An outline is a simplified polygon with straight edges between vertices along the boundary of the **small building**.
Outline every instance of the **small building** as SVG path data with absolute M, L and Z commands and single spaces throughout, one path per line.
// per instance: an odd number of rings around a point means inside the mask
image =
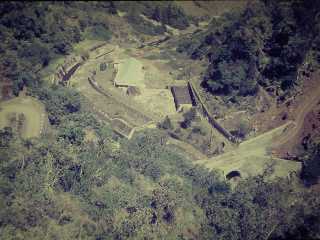
M 144 86 L 144 75 L 143 64 L 138 60 L 134 58 L 128 58 L 118 64 L 117 65 L 117 72 L 116 76 L 114 80 L 114 85 L 117 87 L 127 87 L 131 86 L 138 87 Z
M 171 91 L 173 96 L 176 108 L 176 109 L 178 112 L 191 108 L 193 104 L 192 97 L 192 93 L 189 86 L 187 85 L 183 86 L 173 86 L 171 87 Z

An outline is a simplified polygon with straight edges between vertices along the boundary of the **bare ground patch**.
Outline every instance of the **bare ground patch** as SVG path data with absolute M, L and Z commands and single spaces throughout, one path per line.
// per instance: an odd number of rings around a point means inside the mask
M 21 131 L 22 136 L 26 138 L 34 137 L 38 137 L 41 133 L 48 121 L 46 115 L 44 106 L 37 100 L 31 97 L 22 96 L 24 97 L 17 97 L 10 100 L 6 101 L 0 103 L 0 128 L 7 126 L 11 126 L 13 123 L 9 116 L 15 115 L 18 116 L 22 113 L 25 119 Z

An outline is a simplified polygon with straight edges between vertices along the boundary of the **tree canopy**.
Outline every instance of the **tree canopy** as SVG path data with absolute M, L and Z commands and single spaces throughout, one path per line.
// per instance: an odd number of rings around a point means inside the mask
M 177 49 L 180 52 L 187 52 L 193 59 L 208 57 L 209 65 L 203 79 L 202 85 L 211 92 L 215 94 L 242 96 L 253 95 L 257 92 L 258 85 L 266 88 L 272 86 L 286 92 L 296 85 L 297 73 L 298 69 L 305 59 L 306 54 L 312 51 L 314 58 L 314 64 L 318 64 L 319 58 L 319 51 L 314 47 L 319 37 L 319 24 L 314 20 L 320 11 L 319 3 L 310 1 L 291 2 L 275 1 L 251 1 L 242 12 L 230 12 L 220 18 L 212 20 L 207 31 L 194 34 L 191 38 L 183 41 Z

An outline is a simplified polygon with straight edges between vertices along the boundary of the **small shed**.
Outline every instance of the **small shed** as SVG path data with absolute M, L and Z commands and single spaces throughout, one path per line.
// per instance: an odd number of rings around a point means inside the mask
M 176 108 L 177 111 L 179 112 L 185 109 L 186 108 L 191 108 L 193 104 L 192 97 L 192 93 L 188 85 L 184 85 L 186 86 L 173 86 L 171 87 L 171 91 L 173 96 Z

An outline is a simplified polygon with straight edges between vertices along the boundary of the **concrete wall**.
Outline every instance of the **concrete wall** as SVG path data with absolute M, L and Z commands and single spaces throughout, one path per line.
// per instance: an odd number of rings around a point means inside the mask
M 216 121 L 212 115 L 203 102 L 200 96 L 195 88 L 191 82 L 187 83 L 189 84 L 190 88 L 193 93 L 194 99 L 195 101 L 199 102 L 200 105 L 202 109 L 203 114 L 211 125 L 215 128 L 225 137 L 230 141 L 234 143 L 237 143 L 238 141 L 239 140 L 235 137 L 226 129 Z

